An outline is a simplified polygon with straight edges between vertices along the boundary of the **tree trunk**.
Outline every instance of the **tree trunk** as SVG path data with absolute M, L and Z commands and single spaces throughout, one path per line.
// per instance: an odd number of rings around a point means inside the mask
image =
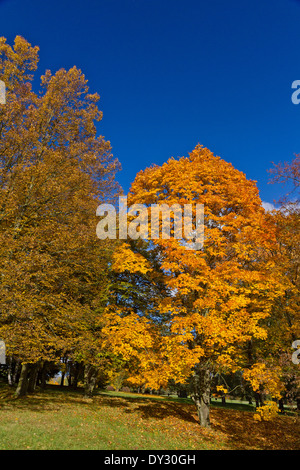
M 13 372 L 13 357 L 11 356 L 10 355 L 7 361 L 8 363 L 8 384 L 11 386 L 13 386 L 13 375 L 12 370 Z
M 25 362 L 22 366 L 20 376 L 15 394 L 16 398 L 17 396 L 18 398 L 23 396 L 26 395 L 28 387 L 28 376 L 29 368 L 30 364 L 26 363 Z
M 64 386 L 65 372 L 62 372 L 61 377 L 60 387 L 63 387 Z
M 81 373 L 82 364 L 81 364 L 77 362 L 73 365 L 73 371 L 72 384 L 72 388 L 75 389 L 78 387 L 78 382 L 80 371 Z
M 264 404 L 264 396 L 263 394 L 259 392 L 255 392 L 255 396 L 256 408 L 262 407 Z
M 16 385 L 18 383 L 20 375 L 21 363 L 20 359 L 17 359 L 15 362 L 13 371 L 11 379 L 12 379 L 12 385 Z
M 209 415 L 210 411 L 210 402 L 211 380 L 211 376 L 209 368 L 200 365 L 195 367 L 192 383 L 193 390 L 191 395 L 194 402 L 196 406 L 199 419 L 200 425 L 204 427 L 210 427 L 210 419 Z
M 283 399 L 282 398 L 280 399 L 279 400 L 278 404 L 280 412 L 284 414 L 285 412 Z
M 69 364 L 68 372 L 67 373 L 68 387 L 71 388 L 73 384 L 72 368 L 71 364 Z
M 47 375 L 47 363 L 48 362 L 44 361 L 38 373 L 38 377 L 39 385 L 43 391 L 46 387 Z
M 28 387 L 27 391 L 30 393 L 32 393 L 34 392 L 36 387 L 37 377 L 40 365 L 40 363 L 34 363 L 36 364 L 31 364 L 30 367 L 29 374 Z
M 93 392 L 96 384 L 97 372 L 97 371 L 93 365 L 88 364 L 85 366 L 84 375 L 84 396 L 88 398 L 90 398 L 93 396 Z

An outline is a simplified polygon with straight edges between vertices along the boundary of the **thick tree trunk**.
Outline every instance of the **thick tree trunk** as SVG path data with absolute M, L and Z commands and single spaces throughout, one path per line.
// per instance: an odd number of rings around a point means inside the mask
M 63 387 L 64 386 L 65 372 L 62 372 L 61 376 L 60 387 Z
M 12 357 L 14 356 L 10 356 L 8 360 L 8 384 L 11 386 L 15 386 L 17 383 L 20 370 L 20 360 L 16 360 Z
M 200 425 L 204 427 L 210 427 L 210 402 L 211 380 L 211 374 L 209 368 L 200 365 L 195 367 L 192 383 L 193 390 L 191 395 L 194 402 L 197 408 Z
M 84 375 L 84 396 L 90 399 L 93 395 L 94 390 L 96 383 L 97 375 L 97 371 L 94 366 L 88 364 L 85 366 Z
M 47 363 L 48 362 L 44 361 L 38 373 L 38 381 L 39 385 L 43 391 L 46 387 L 47 375 Z
M 82 370 L 82 364 L 77 362 L 74 364 L 73 365 L 73 369 L 72 384 L 72 388 L 75 389 L 79 386 L 78 385 L 79 376 Z
M 21 362 L 20 360 L 16 360 L 15 366 L 13 374 L 13 384 L 17 384 L 20 376 L 21 370 Z
M 30 364 L 26 363 L 25 362 L 22 366 L 20 376 L 15 394 L 16 398 L 17 396 L 18 398 L 23 396 L 26 395 L 28 387 L 28 378 L 29 368 Z
M 40 367 L 40 363 L 34 363 L 36 364 L 31 364 L 30 367 L 29 374 L 28 387 L 27 391 L 30 393 L 32 393 L 35 391 L 38 373 Z

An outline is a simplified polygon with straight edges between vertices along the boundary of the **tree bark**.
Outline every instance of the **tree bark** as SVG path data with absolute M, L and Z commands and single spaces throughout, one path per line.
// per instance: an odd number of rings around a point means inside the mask
M 204 366 L 199 365 L 195 367 L 192 383 L 192 392 L 191 396 L 196 406 L 200 425 L 204 427 L 210 427 L 210 403 L 211 381 L 211 376 L 210 369 Z
M 72 366 L 70 363 L 68 366 L 67 375 L 68 387 L 71 388 L 73 384 L 72 367 Z
M 73 363 L 73 369 L 72 384 L 72 388 L 75 389 L 79 386 L 78 385 L 79 376 L 82 370 L 82 364 L 77 362 L 76 361 L 74 365 Z
M 64 387 L 65 372 L 62 372 L 61 376 L 60 387 Z
M 280 399 L 279 400 L 278 404 L 280 412 L 284 414 L 285 412 L 283 399 L 282 398 Z
M 36 387 L 37 377 L 40 365 L 39 361 L 38 363 L 32 364 L 30 366 L 29 373 L 28 386 L 27 390 L 29 393 L 33 393 L 34 392 Z
M 38 380 L 39 385 L 43 391 L 46 387 L 47 375 L 47 363 L 48 362 L 44 361 L 38 373 Z
M 21 370 L 21 362 L 20 360 L 16 360 L 16 362 L 13 374 L 13 384 L 17 384 L 20 376 Z
M 10 356 L 8 362 L 9 366 L 8 371 L 8 384 L 11 386 L 15 386 L 17 383 L 20 370 L 20 361 L 18 358 L 17 360 L 12 357 L 14 356 Z
M 256 408 L 261 407 L 264 405 L 264 398 L 263 394 L 259 392 L 255 392 L 255 396 Z
M 84 372 L 84 396 L 90 399 L 93 395 L 94 390 L 96 383 L 97 375 L 97 371 L 95 367 L 89 364 L 88 363 L 85 367 Z
M 28 387 L 28 376 L 29 368 L 30 364 L 27 363 L 23 363 L 22 366 L 20 376 L 15 394 L 16 397 L 18 398 L 23 396 L 26 395 Z
M 14 357 L 10 356 L 7 361 L 8 363 L 8 384 L 11 386 L 13 386 L 13 376 L 12 372 L 13 368 L 13 358 Z

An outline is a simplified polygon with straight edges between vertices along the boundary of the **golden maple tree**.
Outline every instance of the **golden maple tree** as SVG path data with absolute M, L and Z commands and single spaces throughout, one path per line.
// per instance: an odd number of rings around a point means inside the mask
M 201 425 L 209 426 L 209 406 L 211 377 L 218 370 L 234 371 L 248 367 L 248 379 L 252 381 L 251 366 L 253 370 L 260 366 L 247 360 L 247 345 L 253 338 L 264 340 L 268 337 L 263 321 L 271 314 L 274 302 L 282 293 L 281 275 L 269 254 L 276 246 L 275 226 L 267 216 L 263 208 L 255 182 L 248 180 L 244 174 L 220 158 L 213 155 L 208 149 L 198 145 L 189 156 L 170 160 L 161 166 L 154 165 L 138 173 L 128 195 L 128 204 L 143 204 L 150 208 L 152 204 L 204 204 L 205 238 L 203 248 L 198 250 L 186 249 L 186 243 L 173 237 L 151 240 L 151 227 L 149 227 L 148 253 L 152 253 L 152 276 L 163 276 L 167 294 L 158 299 L 150 314 L 140 346 L 139 380 L 143 379 L 152 387 L 164 386 L 170 378 L 182 382 L 192 375 L 193 398 L 196 404 Z M 133 256 L 144 254 L 146 262 L 151 259 L 139 241 L 132 240 Z M 155 337 L 153 350 L 142 343 L 151 340 L 151 334 Z M 135 314 L 138 322 L 139 312 Z

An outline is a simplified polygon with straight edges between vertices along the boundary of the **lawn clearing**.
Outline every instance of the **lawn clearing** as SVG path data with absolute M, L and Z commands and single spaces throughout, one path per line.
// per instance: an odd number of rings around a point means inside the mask
M 38 450 L 176 450 L 259 449 L 300 449 L 299 417 L 280 416 L 273 422 L 254 422 L 252 411 L 241 411 L 230 408 L 212 407 L 211 412 L 212 429 L 204 429 L 199 426 L 195 406 L 185 399 L 175 399 L 164 397 L 108 392 L 100 393 L 92 399 L 83 399 L 81 390 L 75 391 L 53 387 L 22 399 L 15 399 L 12 390 L 2 385 L 0 389 L 0 450 L 33 449 Z

